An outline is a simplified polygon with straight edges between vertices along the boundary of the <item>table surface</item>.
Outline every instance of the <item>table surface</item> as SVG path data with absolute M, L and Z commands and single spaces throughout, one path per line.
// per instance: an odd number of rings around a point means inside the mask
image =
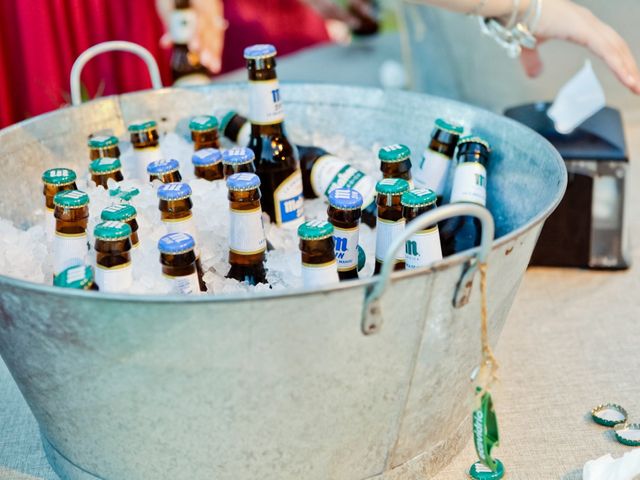
M 503 331 L 496 354 L 500 362 L 500 383 L 495 390 L 495 402 L 500 424 L 501 444 L 495 455 L 504 462 L 510 480 L 559 478 L 563 480 L 580 479 L 583 464 L 588 460 L 610 453 L 618 456 L 631 449 L 616 442 L 611 430 L 596 425 L 590 420 L 589 411 L 595 405 L 607 402 L 623 404 L 629 412 L 631 421 L 640 421 L 640 379 L 637 374 L 639 365 L 637 341 L 640 337 L 640 322 L 637 317 L 640 307 L 640 275 L 640 249 L 632 244 L 633 269 L 620 272 L 601 272 L 581 270 L 533 268 L 528 271 Z M 0 480 L 57 480 L 44 457 L 36 423 L 4 364 L 0 361 Z M 470 440 L 468 445 L 434 480 L 463 479 L 467 470 L 476 457 Z M 639 172 L 632 170 L 628 205 L 631 237 L 640 239 L 640 209 L 634 208 L 640 199 L 633 186 L 640 184 Z M 627 138 L 632 158 L 640 153 L 640 116 L 626 115 Z M 383 50 L 382 59 L 392 56 L 396 47 L 390 42 Z M 363 68 L 369 68 L 369 84 L 374 84 L 375 65 L 367 67 L 363 60 Z M 313 62 L 313 54 L 301 55 L 303 62 Z M 357 59 L 366 56 L 366 50 L 357 54 Z M 343 61 L 354 63 L 346 53 Z M 349 79 L 336 78 L 337 83 Z

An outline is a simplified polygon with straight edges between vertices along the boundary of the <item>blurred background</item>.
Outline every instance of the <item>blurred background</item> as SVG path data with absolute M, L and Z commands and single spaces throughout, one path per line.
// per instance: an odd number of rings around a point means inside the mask
M 505 107 L 532 101 L 553 99 L 559 88 L 590 58 L 607 94 L 608 103 L 631 115 L 638 111 L 640 102 L 621 86 L 601 61 L 582 48 L 564 42 L 550 41 L 540 47 L 546 69 L 538 79 L 527 78 L 517 60 L 511 60 L 493 40 L 480 34 L 477 19 L 422 5 L 418 0 L 379 0 L 379 31 L 373 35 L 344 37 L 335 21 L 328 21 L 301 0 L 229 0 L 224 3 L 225 17 L 230 24 L 226 30 L 221 74 L 213 76 L 214 81 L 244 80 L 242 49 L 252 43 L 267 42 L 277 44 L 280 61 L 279 77 L 283 80 L 354 84 L 416 90 L 457 99 L 498 111 Z M 89 46 L 107 40 L 128 40 L 141 44 L 152 52 L 159 62 L 165 85 L 171 84 L 170 48 L 162 48 L 160 40 L 166 29 L 154 0 L 34 0 L 26 1 L 0 0 L 0 127 L 69 104 L 68 76 L 74 59 Z M 149 88 L 150 84 L 142 63 L 126 54 L 112 54 L 95 59 L 82 75 L 86 98 Z M 583 4 L 619 31 L 640 57 L 640 34 L 633 19 L 640 11 L 637 0 L 617 0 L 614 8 L 605 0 L 581 0 Z

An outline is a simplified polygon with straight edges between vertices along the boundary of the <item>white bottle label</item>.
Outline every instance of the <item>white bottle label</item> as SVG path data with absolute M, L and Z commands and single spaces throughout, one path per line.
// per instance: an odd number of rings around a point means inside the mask
M 249 114 L 251 123 L 259 125 L 268 125 L 283 122 L 284 118 L 278 79 L 262 81 L 249 81 Z
M 195 245 L 194 252 L 197 258 L 199 258 L 200 247 L 199 246 L 198 235 L 195 223 L 192 215 L 188 215 L 190 216 L 179 219 L 163 219 L 162 221 L 166 228 L 168 233 L 187 233 L 194 239 Z
M 95 276 L 95 282 L 98 286 L 101 292 L 110 292 L 112 293 L 127 292 L 133 284 L 132 271 L 132 264 L 130 262 L 116 267 L 108 268 L 100 265 L 96 265 Z
M 478 204 L 484 206 L 486 205 L 486 170 L 484 166 L 476 162 L 473 163 L 465 162 L 458 165 L 455 171 L 450 203 L 465 202 L 469 202 Z
M 302 263 L 302 275 L 303 283 L 305 288 L 316 288 L 340 282 L 337 269 L 337 264 L 335 260 L 319 265 Z
M 274 203 L 277 225 L 287 228 L 296 228 L 304 222 L 304 206 L 303 189 L 301 172 L 298 169 L 282 182 L 274 191 Z
M 83 265 L 89 248 L 88 243 L 88 238 L 86 233 L 80 234 L 64 234 L 56 232 L 54 238 L 53 250 L 54 254 L 54 274 L 57 275 L 67 268 L 72 266 Z
M 383 262 L 393 241 L 400 236 L 401 236 L 405 228 L 405 220 L 404 218 L 395 222 L 378 217 L 376 225 L 376 245 L 375 256 L 378 261 Z M 403 248 L 399 248 L 395 255 L 395 261 L 405 261 L 405 251 Z
M 229 238 L 230 246 L 230 250 L 235 253 L 247 255 L 259 253 L 266 250 L 266 242 L 262 220 L 262 212 L 260 208 L 248 211 L 230 209 L 230 234 Z
M 147 167 L 149 163 L 163 159 L 162 158 L 162 154 L 159 147 L 148 147 L 144 148 L 138 148 L 134 149 L 135 155 L 135 165 L 133 169 L 131 169 L 136 178 L 142 181 L 148 181 L 149 175 L 147 172 Z
M 172 293 L 179 294 L 189 295 L 200 294 L 200 286 L 198 277 L 197 272 L 192 273 L 192 274 L 184 276 L 171 276 L 164 274 L 163 275 L 171 284 Z
M 317 196 L 327 196 L 334 190 L 338 188 L 348 188 L 353 189 L 359 192 L 363 198 L 363 204 L 362 208 L 366 209 L 370 204 L 374 202 L 376 197 L 375 186 L 373 179 L 341 159 L 331 155 L 324 155 L 316 160 L 311 170 L 310 179 L 313 190 Z
M 171 13 L 169 23 L 169 30 L 171 39 L 173 43 L 185 45 L 193 38 L 195 38 L 197 18 L 196 13 L 191 9 L 176 9 Z
M 334 226 L 335 255 L 338 265 L 338 271 L 348 271 L 358 267 L 358 255 L 357 248 L 359 240 L 359 228 L 344 229 Z
M 427 188 L 433 190 L 438 196 L 442 196 L 445 190 L 446 183 L 451 162 L 451 159 L 444 154 L 428 149 L 424 151 L 423 156 L 417 168 L 411 171 L 416 184 L 419 188 Z
M 429 265 L 437 261 L 443 260 L 438 227 L 435 226 L 430 229 L 419 231 L 408 239 L 405 245 L 406 269 L 414 269 Z
M 248 121 L 243 124 L 238 132 L 236 141 L 238 146 L 248 146 L 250 141 L 251 133 L 251 123 Z
M 54 214 L 54 209 L 45 208 L 45 226 L 47 239 L 50 241 L 54 238 L 55 232 L 56 220 Z

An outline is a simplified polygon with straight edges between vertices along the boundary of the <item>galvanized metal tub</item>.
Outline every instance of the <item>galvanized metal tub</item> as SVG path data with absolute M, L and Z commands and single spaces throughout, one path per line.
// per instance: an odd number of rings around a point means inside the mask
M 365 303 L 378 279 L 354 281 L 320 291 L 269 292 L 249 297 L 139 297 L 68 291 L 0 276 L 0 352 L 39 423 L 48 456 L 57 473 L 64 479 L 317 479 L 424 478 L 444 466 L 469 437 L 469 415 L 473 400 L 469 375 L 480 360 L 478 281 L 473 282 L 469 303 L 457 308 L 452 303 L 462 276 L 476 252 L 451 257 L 430 269 L 393 273 L 389 285 L 379 285 L 380 301 Z M 537 134 L 507 119 L 459 103 L 417 94 L 335 86 L 287 85 L 283 89 L 288 123 L 299 129 L 346 135 L 356 144 L 403 142 L 417 152 L 424 146 L 436 115 L 460 119 L 467 127 L 489 139 L 495 149 L 489 169 L 489 207 L 496 221 L 496 237 L 489 255 L 489 315 L 491 342 L 496 343 L 544 221 L 562 197 L 566 182 L 566 172 L 558 153 Z M 106 98 L 39 117 L 0 131 L 1 212 L 27 224 L 42 201 L 38 178 L 44 169 L 62 164 L 82 170 L 87 165 L 85 139 L 91 132 L 109 127 L 121 136 L 131 119 L 148 116 L 161 120 L 162 129 L 172 130 L 204 106 L 217 113 L 244 105 L 244 86 L 220 86 L 195 89 L 167 89 Z M 375 334 L 364 335 L 362 325 L 377 321 Z

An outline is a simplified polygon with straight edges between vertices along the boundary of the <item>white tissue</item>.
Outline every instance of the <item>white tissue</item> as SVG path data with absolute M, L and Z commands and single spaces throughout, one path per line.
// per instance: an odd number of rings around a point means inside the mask
M 548 116 L 554 121 L 555 127 L 558 132 L 564 134 L 570 133 L 587 119 L 603 108 L 606 104 L 604 91 L 593 70 L 591 63 L 588 59 L 583 68 L 566 84 L 560 90 L 548 112 Z
M 602 456 L 597 459 L 586 462 L 583 469 L 583 480 L 634 480 L 640 473 L 640 450 L 632 450 L 620 458 L 615 459 L 609 454 Z

